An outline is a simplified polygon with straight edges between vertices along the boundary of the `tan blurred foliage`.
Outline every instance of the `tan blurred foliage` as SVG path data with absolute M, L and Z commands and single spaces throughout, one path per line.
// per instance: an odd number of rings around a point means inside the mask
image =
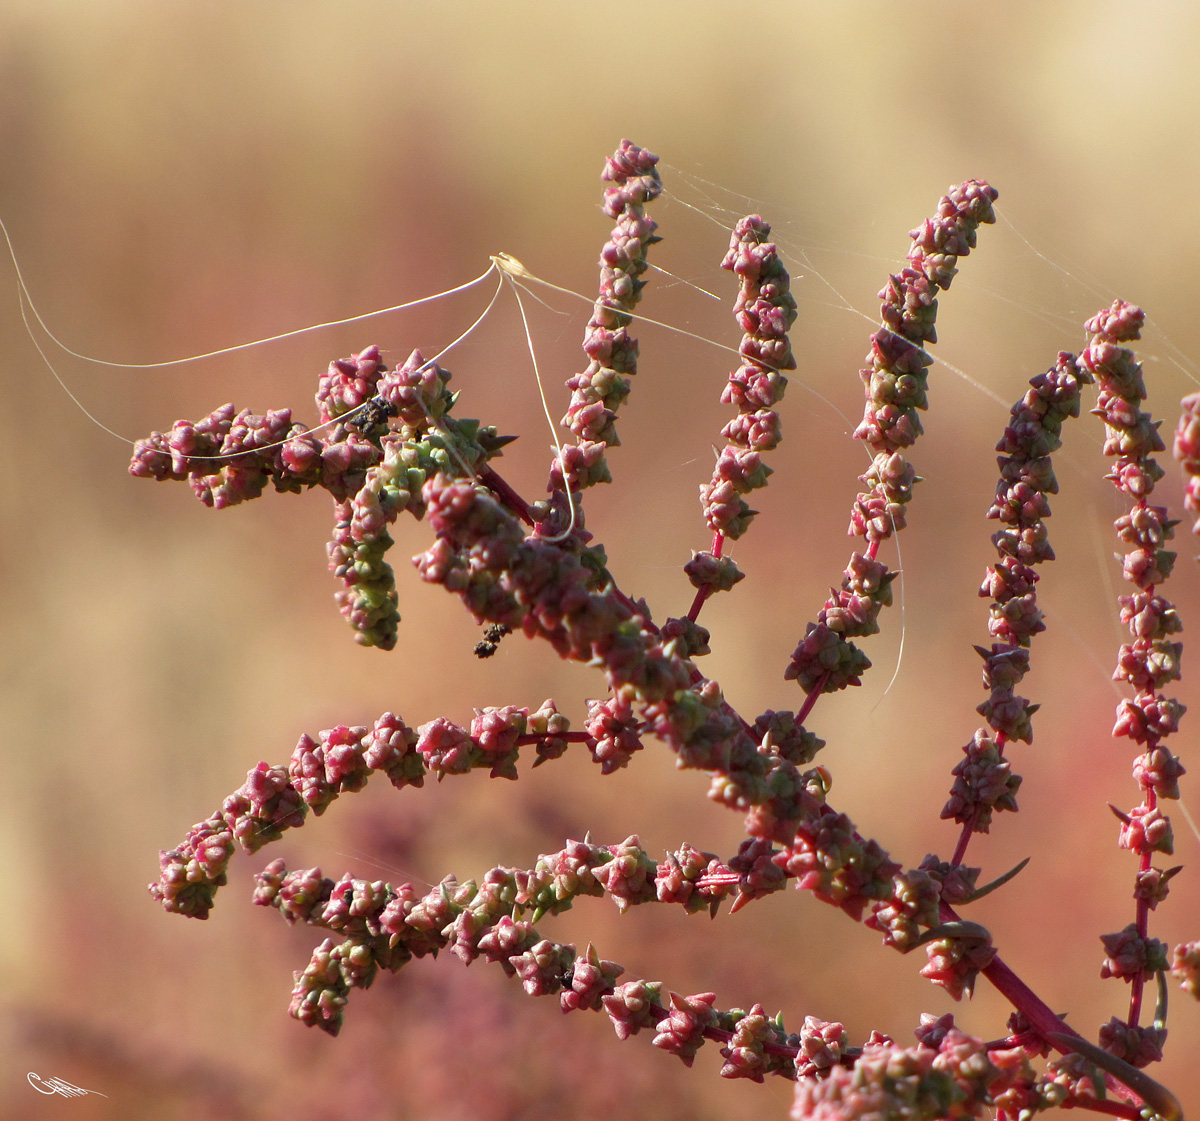
M 745 715 L 800 704 L 781 669 L 850 552 L 843 532 L 863 453 L 846 438 L 862 409 L 857 371 L 882 282 L 949 183 L 984 176 L 1000 189 L 999 215 L 942 304 L 936 353 L 967 376 L 936 366 L 910 530 L 901 539 L 905 598 L 866 648 L 877 666 L 862 689 L 822 701 L 810 725 L 828 740 L 834 803 L 907 863 L 953 849 L 954 831 L 937 819 L 960 749 L 975 728 L 986 608 L 974 595 L 988 558 L 995 438 L 1025 381 L 1083 342 L 1082 321 L 1117 295 L 1145 306 L 1148 404 L 1169 430 L 1197 369 L 1189 280 L 1200 244 L 1200 212 L 1187 193 L 1196 173 L 1200 17 L 1192 4 L 1058 3 L 651 4 L 91 2 L 11 0 L 0 6 L 0 205 L 42 315 L 70 347 L 119 362 L 165 360 L 425 296 L 473 278 L 502 250 L 556 284 L 590 294 L 607 223 L 597 210 L 601 161 L 625 135 L 663 157 L 664 199 L 646 314 L 733 346 L 732 282 L 716 268 L 738 213 L 761 209 L 794 267 L 799 368 L 783 408 L 785 439 L 757 523 L 735 554 L 748 580 L 704 610 L 715 652 L 704 667 Z M 558 702 L 578 721 L 599 679 L 515 637 L 483 664 L 470 655 L 478 635 L 459 605 L 397 563 L 403 621 L 395 654 L 357 648 L 336 612 L 324 559 L 329 499 L 275 496 L 215 515 L 183 489 L 129 479 L 127 446 L 89 421 L 53 381 L 25 334 L 11 283 L 1 304 L 5 472 L 0 490 L 6 803 L 0 845 L 8 920 L 0 928 L 0 1101 L 22 1118 L 709 1118 L 786 1116 L 789 1087 L 719 1084 L 714 1047 L 688 1072 L 640 1038 L 620 1045 L 604 1022 L 526 999 L 494 969 L 424 961 L 354 997 L 338 1041 L 304 1030 L 285 1016 L 292 975 L 319 939 L 249 905 L 251 873 L 272 857 L 385 879 L 476 875 L 495 863 L 524 865 L 588 829 L 606 844 L 635 831 L 653 851 L 690 843 L 730 855 L 740 824 L 653 748 L 609 780 L 586 760 L 566 759 L 506 785 L 475 776 L 419 791 L 367 790 L 257 859 L 241 856 L 208 924 L 163 915 L 145 893 L 158 853 L 213 810 L 257 760 L 285 761 L 299 733 L 397 711 L 413 726 L 441 714 L 465 722 L 474 706 Z M 1131 922 L 1133 858 L 1117 851 L 1109 803 L 1132 804 L 1129 744 L 1111 742 L 1118 572 L 1107 524 L 1118 511 L 1099 456 L 1099 426 L 1087 417 L 1069 429 L 1050 534 L 1060 558 L 1041 583 L 1048 623 L 1024 691 L 1041 703 L 1034 747 L 1015 750 L 1023 809 L 971 849 L 989 879 L 1032 853 L 1027 872 L 969 916 L 990 925 L 1007 960 L 1085 1035 L 1126 1005 L 1124 986 L 1099 980 L 1100 934 Z M 684 992 L 716 990 L 719 1002 L 843 1020 L 857 1043 L 874 1027 L 907 1040 L 920 1012 L 950 1008 L 903 959 L 823 905 L 789 891 L 717 921 L 588 901 L 546 933 L 596 943 L 601 954 Z M 626 591 L 648 597 L 659 618 L 685 612 L 691 594 L 679 566 L 707 542 L 696 500 L 728 410 L 718 402 L 730 355 L 649 325 L 609 489 L 589 497 L 589 519 Z M 377 341 L 392 360 L 449 343 L 484 306 L 481 293 L 184 367 L 131 371 L 54 358 L 71 391 L 99 422 L 130 440 L 230 400 L 259 410 L 290 405 L 310 423 L 316 379 L 328 361 Z M 536 498 L 550 445 L 514 306 L 506 301 L 447 362 L 463 395 L 457 410 L 523 436 L 505 455 L 506 476 Z M 561 379 L 577 370 L 586 305 L 552 293 L 532 315 L 540 362 L 558 416 Z M 1176 996 L 1163 1078 L 1187 1104 L 1200 1100 L 1200 1009 Z M 1170 942 L 1200 935 L 1200 893 L 1186 872 L 1152 928 Z M 1200 609 L 1192 541 L 1182 533 L 1178 574 L 1166 589 L 1189 624 Z M 1008 1013 L 984 986 L 973 1004 L 953 1008 L 964 1028 L 994 1038 Z M 108 1095 L 68 1101 L 34 1093 L 29 1069 Z M 1176 815 L 1177 862 L 1195 864 L 1197 840 Z M 425 548 L 422 527 L 403 522 L 396 557 Z M 1173 471 L 1161 490 L 1178 507 Z

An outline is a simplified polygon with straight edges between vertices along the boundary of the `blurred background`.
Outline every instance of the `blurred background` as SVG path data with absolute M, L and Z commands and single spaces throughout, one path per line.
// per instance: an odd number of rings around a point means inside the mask
M 760 519 L 733 553 L 748 579 L 703 610 L 715 652 L 701 665 L 745 716 L 801 703 L 782 668 L 851 552 L 844 526 L 866 456 L 847 436 L 861 414 L 860 367 L 882 285 L 948 184 L 981 176 L 999 188 L 998 215 L 942 302 L 926 436 L 913 455 L 923 482 L 902 539 L 903 599 L 864 646 L 876 666 L 861 689 L 822 699 L 809 725 L 827 740 L 833 802 L 906 864 L 953 850 L 956 831 L 937 817 L 983 696 L 973 643 L 986 642 L 986 606 L 975 593 L 989 560 L 995 441 L 1026 380 L 1085 343 L 1082 322 L 1118 295 L 1143 305 L 1149 406 L 1173 430 L 1179 396 L 1196 388 L 1194 267 L 1200 256 L 1200 212 L 1187 193 L 1198 169 L 1200 12 L 1189 2 L 1129 3 L 663 3 L 611 10 L 590 4 L 6 1 L 0 2 L 0 206 L 40 313 L 72 349 L 119 363 L 160 362 L 428 296 L 477 277 L 501 250 L 555 284 L 591 297 L 609 221 L 599 212 L 603 160 L 625 136 L 659 153 L 665 190 L 644 313 L 718 344 L 736 346 L 731 280 L 717 268 L 736 217 L 755 210 L 771 221 L 794 276 L 796 371 Z M 477 876 L 497 863 L 524 867 L 587 830 L 608 845 L 636 832 L 653 853 L 690 844 L 731 856 L 741 820 L 705 800 L 706 782 L 653 746 L 608 779 L 580 752 L 505 784 L 477 774 L 414 791 L 368 788 L 253 859 L 240 854 L 207 924 L 164 914 L 146 894 L 158 856 L 215 809 L 257 761 L 285 762 L 299 734 L 397 711 L 412 727 L 442 715 L 467 724 L 475 707 L 556 701 L 578 724 L 601 679 L 516 636 L 484 663 L 471 655 L 479 633 L 457 600 L 421 583 L 403 558 L 427 547 L 425 527 L 405 518 L 395 532 L 402 633 L 395 653 L 358 648 L 336 610 L 325 562 L 329 498 L 272 495 L 216 515 L 187 490 L 128 477 L 129 441 L 229 401 L 258 410 L 286 406 L 313 424 L 316 380 L 330 360 L 378 342 L 392 361 L 449 344 L 486 306 L 488 287 L 381 318 L 182 366 L 138 371 L 51 356 L 78 405 L 55 382 L 25 333 L 10 265 L 0 309 L 3 443 L 0 684 L 6 787 L 0 854 L 7 919 L 0 927 L 0 1113 L 29 1118 L 271 1119 L 785 1118 L 791 1085 L 722 1082 L 716 1047 L 703 1048 L 691 1072 L 640 1037 L 620 1044 L 601 1016 L 562 1017 L 555 1000 L 530 1001 L 495 968 L 424 959 L 354 995 L 339 1039 L 302 1028 L 285 1014 L 293 978 L 321 937 L 249 904 L 253 873 L 270 859 L 392 881 Z M 1100 935 L 1132 922 L 1133 857 L 1118 850 L 1110 803 L 1132 806 L 1131 744 L 1110 740 L 1120 578 L 1098 421 L 1070 425 L 1050 531 L 1058 558 L 1039 585 L 1048 623 L 1022 691 L 1040 704 L 1034 745 L 1014 748 L 1022 813 L 1002 816 L 968 854 L 987 880 L 1032 855 L 1023 875 L 968 916 L 989 925 L 1006 960 L 1084 1035 L 1127 1008 L 1126 986 L 1099 980 Z M 954 1012 L 964 1029 L 995 1039 L 1009 1011 L 987 984 L 960 1006 L 916 976 L 922 961 L 880 950 L 878 936 L 791 890 L 716 920 L 651 906 L 624 915 L 595 899 L 541 928 L 683 992 L 716 991 L 718 1003 L 842 1021 L 856 1045 L 874 1028 L 907 1042 L 921 1012 Z M 718 402 L 731 357 L 714 345 L 646 324 L 611 487 L 588 493 L 588 520 L 625 591 L 648 599 L 658 620 L 685 612 L 692 597 L 681 564 L 709 543 L 696 499 L 730 410 Z M 462 395 L 457 411 L 522 435 L 498 466 L 528 498 L 541 495 L 551 447 L 515 305 L 507 296 L 446 362 Z M 554 416 L 566 410 L 561 381 L 579 369 L 587 303 L 548 290 L 530 321 Z M 1199 842 L 1176 812 L 1176 891 L 1153 918 L 1153 933 L 1171 943 L 1200 936 Z M 1200 1009 L 1175 989 L 1163 1079 L 1193 1109 L 1200 1100 Z M 1200 616 L 1200 586 L 1185 522 L 1176 577 L 1165 589 L 1189 624 Z M 70 1101 L 32 1091 L 29 1070 L 105 1094 Z M 1172 746 L 1191 769 L 1182 790 L 1197 804 L 1192 714 Z M 1179 510 L 1179 479 L 1167 457 L 1161 496 Z

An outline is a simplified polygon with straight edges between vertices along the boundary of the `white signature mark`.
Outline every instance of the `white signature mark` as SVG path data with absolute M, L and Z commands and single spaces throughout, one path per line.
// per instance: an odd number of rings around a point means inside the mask
M 28 1072 L 27 1079 L 31 1086 L 40 1093 L 52 1095 L 58 1094 L 67 1097 L 75 1097 L 91 1093 L 99 1096 L 108 1097 L 98 1092 L 84 1089 L 57 1078 L 44 1079 L 35 1072 Z

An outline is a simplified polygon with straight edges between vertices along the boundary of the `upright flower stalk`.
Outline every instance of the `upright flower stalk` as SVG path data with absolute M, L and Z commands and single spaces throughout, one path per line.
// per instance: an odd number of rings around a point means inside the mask
M 1058 1105 L 1125 1118 L 1182 1118 L 1177 1100 L 1140 1069 L 1162 1058 L 1166 1008 L 1144 1025 L 1140 1009 L 1147 979 L 1164 986 L 1168 949 L 1148 934 L 1148 920 L 1179 868 L 1155 869 L 1153 853 L 1171 854 L 1171 831 L 1158 800 L 1177 796 L 1182 765 L 1163 745 L 1183 710 L 1161 690 L 1179 675 L 1178 616 L 1158 591 L 1174 557 L 1162 547 L 1176 524 L 1147 499 L 1161 473 L 1151 456 L 1163 446 L 1146 414 L 1140 367 L 1122 343 L 1138 337 L 1142 312 L 1119 301 L 1087 324 L 1094 337 L 1080 358 L 1063 352 L 1014 407 L 999 444 L 1001 476 L 990 512 L 998 555 L 980 591 L 990 601 L 981 726 L 965 749 L 944 814 L 961 826 L 953 856 L 906 868 L 829 802 L 830 771 L 811 764 L 824 742 L 803 725 L 818 696 L 857 683 L 870 662 L 849 639 L 875 633 L 894 575 L 877 556 L 880 544 L 903 525 L 917 475 L 904 454 L 920 434 L 937 303 L 992 212 L 996 190 L 974 179 L 952 189 L 912 238 L 907 265 L 882 289 L 882 325 L 871 337 L 864 418 L 855 433 L 874 453 L 851 515 L 850 534 L 866 539 L 784 670 L 808 695 L 802 709 L 743 718 L 696 665 L 711 637 L 695 620 L 707 596 L 743 578 L 724 550 L 756 516 L 745 499 L 771 475 L 761 456 L 780 442 L 784 371 L 796 368 L 787 334 L 797 315 L 787 272 L 760 216 L 738 222 L 722 265 L 740 281 L 734 313 L 745 334 L 721 399 L 738 408 L 701 499 L 713 545 L 684 566 L 697 594 L 688 615 L 656 623 L 648 603 L 623 591 L 582 522 L 581 492 L 611 478 L 605 458 L 638 360 L 632 325 L 655 228 L 643 209 L 661 190 L 654 155 L 626 141 L 605 165 L 605 210 L 616 224 L 602 252 L 600 289 L 584 341 L 588 367 L 571 378 L 567 423 L 576 437 L 550 468 L 550 502 L 530 506 L 491 465 L 507 440 L 477 421 L 455 417 L 448 372 L 418 353 L 390 368 L 376 346 L 331 364 L 317 391 L 322 428 L 310 432 L 283 409 L 259 416 L 227 406 L 139 442 L 130 471 L 140 477 L 188 479 L 201 500 L 218 508 L 276 491 L 328 490 L 336 503 L 329 564 L 341 584 L 337 602 L 363 643 L 390 650 L 399 635 L 389 527 L 407 510 L 434 538 L 413 560 L 420 578 L 455 594 L 491 637 L 515 630 L 601 672 L 606 687 L 575 731 L 555 702 L 481 707 L 466 727 L 439 715 L 413 727 L 394 713 L 301 736 L 287 764 L 258 763 L 221 807 L 160 856 L 160 875 L 150 892 L 169 912 L 206 919 L 237 847 L 253 853 L 381 774 L 399 791 L 485 769 L 492 778 L 519 779 L 522 756 L 540 766 L 583 747 L 606 775 L 632 764 L 652 737 L 710 779 L 709 798 L 743 815 L 745 839 L 726 857 L 683 843 L 656 859 L 634 834 L 613 845 L 578 839 L 522 868 L 496 866 L 476 881 L 446 877 L 430 890 L 271 863 L 258 876 L 254 902 L 324 936 L 294 983 L 291 1015 L 336 1036 L 353 991 L 438 951 L 496 964 L 531 996 L 557 996 L 561 1010 L 605 1013 L 620 1040 L 649 1030 L 654 1044 L 690 1066 L 706 1042 L 718 1044 L 723 1078 L 795 1080 L 794 1120 L 1024 1118 Z M 1033 636 L 1044 628 L 1035 593 L 1039 565 L 1053 558 L 1044 524 L 1057 483 L 1050 463 L 1065 419 L 1080 414 L 1080 386 L 1098 380 L 1113 481 L 1132 501 L 1117 527 L 1134 593 L 1119 602 L 1133 641 L 1121 647 L 1116 676 L 1133 687 L 1113 730 L 1143 748 L 1133 767 L 1143 801 L 1120 817 L 1119 843 L 1138 854 L 1135 922 L 1104 938 L 1104 974 L 1131 982 L 1129 1014 L 1102 1027 L 1097 1045 L 1074 1033 L 1000 958 L 989 931 L 958 912 L 1009 881 L 1020 867 L 979 887 L 980 869 L 963 865 L 968 840 L 1017 802 L 1006 746 L 1031 740 L 1034 705 L 1016 694 Z M 720 1009 L 714 992 L 684 994 L 626 972 L 596 949 L 553 940 L 542 928 L 583 896 L 608 897 L 619 910 L 668 903 L 715 916 L 726 901 L 731 914 L 790 883 L 879 932 L 892 949 L 927 952 L 921 974 L 957 1001 L 983 976 L 1015 1006 L 1006 1028 L 988 1042 L 960 1031 L 951 1014 L 922 1016 L 907 1047 L 876 1031 L 856 1047 L 841 1023 L 805 1016 L 797 1031 L 765 1013 L 769 996 L 747 1008 Z M 1186 468 L 1200 478 L 1200 395 L 1175 440 Z M 1174 972 L 1187 992 L 1200 993 L 1200 942 L 1175 948 Z
M 694 623 L 704 602 L 713 591 L 729 589 L 742 575 L 730 559 L 722 556 L 724 541 L 741 537 L 755 515 L 743 497 L 765 485 L 772 469 L 762 462 L 762 453 L 776 447 L 782 438 L 781 421 L 775 406 L 782 398 L 788 382 L 782 371 L 796 368 L 788 333 L 796 318 L 796 303 L 790 292 L 790 279 L 774 243 L 767 240 L 771 227 L 755 214 L 737 222 L 722 267 L 738 276 L 740 285 L 733 312 L 744 333 L 739 349 L 743 363 L 730 375 L 720 400 L 738 407 L 738 415 L 721 430 L 727 443 L 718 456 L 711 482 L 699 488 L 705 520 L 713 535 L 711 551 L 695 554 L 685 569 L 698 591 L 687 618 Z
M 996 446 L 1001 471 L 994 502 L 986 515 L 1002 524 L 991 539 L 1000 557 L 988 570 L 979 595 L 990 599 L 988 630 L 994 641 L 989 648 L 974 647 L 984 662 L 983 683 L 990 696 L 976 709 L 988 722 L 962 750 L 966 757 L 954 768 L 955 782 L 941 817 L 952 818 L 963 826 L 952 864 L 962 864 L 972 832 L 988 832 L 994 811 L 1017 810 L 1016 795 L 1022 781 L 1003 754 L 1010 741 L 1032 742 L 1032 714 L 1039 708 L 1014 692 L 1028 670 L 1031 639 L 1046 628 L 1036 597 L 1037 565 L 1054 559 L 1045 521 L 1051 513 L 1047 496 L 1058 492 L 1058 484 L 1050 458 L 1060 445 L 1062 422 L 1080 413 L 1080 386 L 1094 380 L 1069 352 L 1061 352 L 1054 368 L 1030 380 L 1030 390 L 1012 407 L 1010 422 Z
M 999 193 L 984 181 L 969 180 L 942 196 L 936 214 L 910 233 L 909 266 L 892 276 L 878 295 L 882 303 L 882 326 L 871 335 L 870 365 L 859 372 L 867 394 L 864 415 L 853 436 L 869 445 L 874 457 L 870 468 L 860 479 L 866 488 L 855 500 L 848 532 L 867 541 L 866 551 L 852 555 L 839 590 L 828 599 L 794 652 L 785 674 L 811 696 L 861 684 L 861 676 L 872 663 L 849 639 L 878 633 L 878 611 L 890 604 L 893 575 L 876 557 L 880 543 L 905 526 L 905 509 L 918 479 L 912 466 L 901 453 L 923 433 L 918 411 L 928 408 L 926 368 L 933 362 L 924 345 L 936 342 L 937 293 L 949 287 L 957 271 L 957 261 L 975 248 L 977 226 L 995 221 L 992 205 Z
M 552 466 L 550 486 L 557 522 L 567 516 L 564 486 L 576 492 L 597 484 L 612 481 L 604 450 L 620 444 L 616 429 L 617 410 L 630 394 L 632 377 L 637 373 L 638 345 L 628 328 L 646 282 L 641 279 L 647 268 L 646 250 L 660 239 L 655 236 L 656 223 L 645 214 L 645 206 L 660 196 L 662 184 L 655 166 L 659 157 L 625 140 L 607 162 L 601 178 L 612 185 L 604 191 L 603 212 L 616 223 L 600 255 L 600 290 L 585 332 L 583 348 L 589 362 L 585 370 L 566 381 L 572 396 L 563 422 L 577 438 L 575 444 L 566 446 Z
M 1174 606 L 1156 590 L 1172 572 L 1176 554 L 1164 548 L 1178 522 L 1169 518 L 1165 507 L 1151 505 L 1149 498 L 1163 472 L 1152 455 L 1165 447 L 1155 422 L 1139 408 L 1146 395 L 1141 366 L 1122 343 L 1139 338 L 1144 319 L 1141 309 L 1119 300 L 1085 324 L 1094 335 L 1080 358 L 1101 386 L 1096 413 L 1105 423 L 1104 452 L 1115 460 L 1109 478 L 1130 502 L 1130 511 L 1114 522 L 1119 540 L 1127 549 L 1122 572 L 1137 592 L 1119 598 L 1122 622 L 1129 627 L 1132 641 L 1121 646 L 1114 678 L 1130 685 L 1136 696 L 1119 702 L 1113 736 L 1131 738 L 1143 752 L 1133 762 L 1133 773 L 1142 801 L 1128 812 L 1115 811 L 1121 822 L 1118 843 L 1138 856 L 1135 921 L 1118 933 L 1102 935 L 1106 955 L 1100 975 L 1123 979 L 1132 986 L 1127 1019 L 1114 1018 L 1102 1031 L 1101 1044 L 1110 1052 L 1140 1068 L 1161 1058 L 1166 1031 L 1158 1016 L 1152 1025 L 1139 1024 L 1144 984 L 1169 968 L 1168 947 L 1148 934 L 1148 914 L 1166 898 L 1175 869 L 1155 868 L 1153 856 L 1173 854 L 1173 838 L 1169 818 L 1161 811 L 1160 799 L 1179 799 L 1178 780 L 1185 770 L 1163 742 L 1176 731 L 1185 707 L 1161 691 L 1180 676 L 1181 644 L 1170 639 L 1182 626 Z

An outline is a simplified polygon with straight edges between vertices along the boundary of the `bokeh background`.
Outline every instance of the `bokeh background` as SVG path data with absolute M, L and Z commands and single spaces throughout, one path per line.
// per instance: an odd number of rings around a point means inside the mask
M 427 296 L 476 277 L 500 250 L 562 287 L 591 295 L 608 222 L 598 210 L 602 161 L 626 135 L 664 158 L 647 314 L 722 345 L 736 345 L 731 282 L 717 267 L 738 214 L 760 210 L 773 224 L 796 277 L 798 370 L 784 405 L 785 437 L 757 524 L 734 552 L 748 579 L 704 609 L 715 651 L 703 665 L 744 715 L 800 704 L 782 667 L 850 553 L 843 529 L 865 456 L 847 436 L 861 411 L 860 365 L 881 285 L 948 184 L 984 176 L 1000 189 L 999 215 L 942 303 L 937 351 L 933 390 L 910 529 L 901 538 L 904 600 L 865 647 L 877 666 L 861 690 L 823 699 L 809 724 L 827 739 L 834 802 L 907 864 L 953 848 L 954 830 L 938 820 L 952 768 L 975 727 L 986 606 L 974 595 L 988 559 L 995 439 L 1026 380 L 1085 342 L 1081 322 L 1117 295 L 1148 308 L 1144 356 L 1153 410 L 1173 428 L 1178 398 L 1196 387 L 1195 301 L 1200 15 L 1190 2 L 937 3 L 564 3 L 0 2 L 0 206 L 40 313 L 69 347 L 116 362 L 159 362 Z M 525 866 L 587 830 L 607 844 L 636 832 L 653 852 L 690 844 L 731 855 L 740 820 L 705 800 L 706 782 L 652 747 L 611 778 L 572 756 L 506 784 L 475 775 L 417 791 L 366 790 L 254 859 L 240 856 L 207 924 L 163 914 L 145 893 L 158 859 L 263 760 L 284 761 L 300 733 L 398 711 L 410 724 L 553 696 L 577 720 L 599 678 L 515 637 L 486 663 L 471 656 L 478 632 L 455 599 L 421 584 L 402 559 L 426 547 L 424 527 L 405 519 L 396 536 L 403 630 L 394 654 L 358 648 L 335 609 L 323 552 L 331 515 L 325 495 L 274 496 L 214 515 L 183 488 L 128 477 L 129 446 L 88 419 L 55 382 L 25 333 L 9 264 L 0 305 L 3 812 L 0 816 L 0 1114 L 24 1118 L 441 1119 L 786 1117 L 791 1087 L 721 1082 L 715 1046 L 689 1071 L 639 1038 L 620 1044 L 600 1016 L 562 1018 L 555 1001 L 530 1001 L 495 968 L 426 959 L 356 995 L 337 1041 L 301 1027 L 285 1015 L 292 979 L 319 938 L 249 904 L 252 874 L 270 858 L 391 881 L 477 875 L 498 863 Z M 1016 746 L 1022 805 L 970 850 L 987 879 L 1032 855 L 1024 875 L 969 916 L 990 926 L 1005 958 L 1085 1035 L 1126 1007 L 1125 986 L 1099 980 L 1100 934 L 1131 922 L 1133 866 L 1106 803 L 1133 804 L 1129 743 L 1111 741 L 1119 575 L 1098 423 L 1087 417 L 1069 432 L 1050 532 L 1059 557 L 1040 585 L 1048 621 L 1023 691 L 1042 704 L 1033 747 Z M 844 1021 L 855 1044 L 875 1028 L 907 1041 L 920 1013 L 953 1010 L 965 1029 L 996 1038 L 1008 1011 L 984 983 L 973 1002 L 955 1006 L 872 934 L 810 898 L 788 891 L 718 920 L 591 900 L 544 928 L 682 992 L 716 991 L 719 1003 Z M 689 606 L 681 564 L 707 541 L 696 499 L 728 411 L 718 400 L 731 358 L 715 346 L 648 325 L 610 488 L 589 494 L 588 518 L 625 590 L 648 598 L 660 620 Z M 289 405 L 311 423 L 316 379 L 330 360 L 378 342 L 393 360 L 446 345 L 476 317 L 491 291 L 482 288 L 417 309 L 176 368 L 131 370 L 51 357 L 83 409 L 128 440 L 231 400 L 258 410 Z M 508 298 L 446 362 L 462 395 L 459 411 L 521 435 L 502 465 L 529 497 L 540 494 L 550 445 L 515 305 Z M 549 291 L 530 319 L 555 416 L 566 406 L 560 381 L 578 369 L 586 303 Z M 1177 861 L 1188 866 L 1152 928 L 1171 943 L 1200 935 L 1199 841 L 1176 814 Z M 1193 1110 L 1200 1101 L 1200 1008 L 1177 993 L 1162 1077 Z M 1167 588 L 1189 624 L 1200 616 L 1194 541 L 1183 531 L 1178 575 Z M 33 1092 L 29 1070 L 105 1094 L 70 1101 Z M 1198 805 L 1191 719 L 1174 745 L 1190 768 L 1183 796 Z M 1160 490 L 1179 508 L 1174 471 Z

